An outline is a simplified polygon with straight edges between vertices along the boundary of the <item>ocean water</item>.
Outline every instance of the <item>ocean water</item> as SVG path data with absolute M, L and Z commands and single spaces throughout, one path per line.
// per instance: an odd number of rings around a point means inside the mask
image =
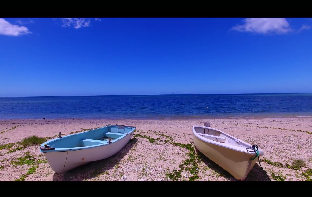
M 99 96 L 55 96 L 33 97 L 0 97 L 0 119 L 53 119 L 70 118 L 99 119 L 103 118 L 108 119 L 172 119 L 197 118 L 243 118 L 266 117 L 312 117 L 312 94 L 171 94 L 167 95 L 121 95 Z

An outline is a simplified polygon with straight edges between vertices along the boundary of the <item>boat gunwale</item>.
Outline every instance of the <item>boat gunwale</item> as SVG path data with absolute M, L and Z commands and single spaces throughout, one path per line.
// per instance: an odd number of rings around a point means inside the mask
M 237 146 L 227 143 L 223 143 L 217 142 L 213 140 L 206 138 L 200 135 L 199 134 L 199 133 L 195 131 L 195 127 L 205 128 L 214 130 L 219 132 L 230 138 L 231 138 L 238 142 L 242 143 L 251 147 L 252 145 L 226 133 L 218 129 L 211 127 L 202 126 L 194 125 L 193 128 L 193 133 L 198 139 L 207 143 L 211 144 L 225 148 L 240 152 L 249 154 L 254 156 L 257 153 L 247 151 L 246 147 Z M 264 151 L 260 148 L 258 148 L 259 152 L 259 156 L 263 155 L 264 153 Z
M 58 148 L 52 147 L 53 149 L 48 150 L 50 149 L 43 150 L 40 148 L 40 152 L 44 153 L 57 152 L 75 151 L 80 150 L 95 148 L 103 146 L 107 146 L 116 143 L 124 138 L 128 135 L 132 134 L 135 131 L 136 127 L 132 126 L 123 126 L 126 128 L 131 128 L 131 130 L 129 132 L 125 133 L 117 133 L 119 134 L 123 134 L 119 137 L 111 141 L 111 143 L 104 143 L 104 140 L 102 144 L 97 144 L 89 146 L 74 147 L 64 148 Z M 43 147 L 45 145 L 61 139 L 71 137 L 77 135 L 81 135 L 81 134 L 96 130 L 103 129 L 101 128 L 116 126 L 121 126 L 119 125 L 109 125 L 100 128 L 92 129 L 78 133 L 67 135 L 61 138 L 57 138 L 49 140 L 41 144 L 40 147 Z M 88 139 L 90 138 L 85 138 Z M 94 140 L 93 138 L 92 140 Z

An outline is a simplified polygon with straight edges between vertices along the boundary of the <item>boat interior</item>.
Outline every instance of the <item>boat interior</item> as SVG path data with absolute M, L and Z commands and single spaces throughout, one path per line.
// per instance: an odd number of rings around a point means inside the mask
M 219 143 L 225 143 L 237 146 L 245 147 L 249 147 L 250 146 L 241 141 L 229 135 L 227 135 L 215 129 L 208 127 L 195 126 L 194 128 L 195 132 L 199 134 L 201 136 L 210 140 L 212 140 Z
M 116 133 L 106 132 L 103 137 L 99 139 L 85 139 L 81 140 L 81 144 L 80 146 L 82 147 L 98 145 L 102 145 L 111 143 L 117 141 L 117 139 L 121 138 L 126 134 Z
M 124 137 L 125 135 L 133 130 L 133 127 L 128 127 L 117 125 L 110 125 L 112 126 L 95 129 L 88 131 L 80 133 L 70 135 L 62 137 L 63 138 L 58 138 L 47 143 L 50 147 L 57 148 L 66 148 L 85 147 L 101 145 L 103 145 L 115 142 Z

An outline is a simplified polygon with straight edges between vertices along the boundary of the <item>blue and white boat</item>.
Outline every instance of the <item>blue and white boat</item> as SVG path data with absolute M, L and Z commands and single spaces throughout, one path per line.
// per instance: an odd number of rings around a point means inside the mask
M 116 125 L 107 125 L 107 126 L 83 132 L 62 137 L 60 133 L 58 138 L 50 140 L 40 145 L 40 151 L 44 154 L 47 159 L 49 164 L 53 170 L 58 173 L 63 173 L 76 167 L 86 164 L 90 162 L 104 159 L 110 157 L 118 152 L 128 143 L 132 136 L 136 128 L 132 126 Z

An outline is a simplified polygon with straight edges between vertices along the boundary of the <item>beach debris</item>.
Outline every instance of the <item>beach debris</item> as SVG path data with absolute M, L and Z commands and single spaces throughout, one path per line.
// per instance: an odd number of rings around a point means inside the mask
M 123 175 L 121 178 L 122 181 L 126 181 L 127 179 L 126 175 Z

